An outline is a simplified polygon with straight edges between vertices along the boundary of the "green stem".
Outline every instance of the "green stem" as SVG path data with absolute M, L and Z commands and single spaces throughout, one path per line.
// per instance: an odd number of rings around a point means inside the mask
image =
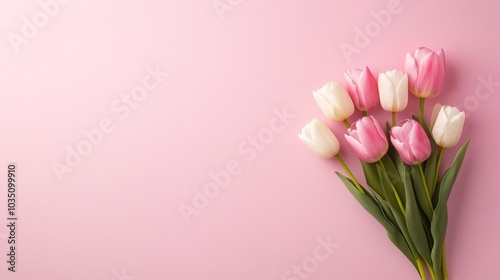
M 364 117 L 367 116 L 367 112 L 363 110 L 364 111 L 360 111 L 362 112 L 362 116 Z
M 435 273 L 431 265 L 429 265 L 426 261 L 426 264 L 428 268 L 431 275 L 431 277 L 433 280 L 437 280 Z
M 392 189 L 394 193 L 399 206 L 401 210 L 404 217 L 406 217 L 406 212 L 399 195 L 393 185 L 392 188 Z
M 335 155 L 336 158 L 339 162 L 348 175 L 349 177 L 353 182 L 358 190 L 363 194 L 365 194 L 365 192 L 363 188 L 361 187 L 359 183 L 356 179 L 353 174 L 343 160 L 339 155 Z
M 426 276 L 425 271 L 423 267 L 422 262 L 419 256 L 416 260 L 418 268 L 418 270 L 422 280 L 426 280 Z
M 434 209 L 430 195 L 429 189 L 427 183 L 424 173 L 421 163 L 419 163 L 417 164 L 419 171 L 420 175 L 422 180 L 427 199 L 432 211 L 434 211 Z
M 441 166 L 445 148 L 438 148 L 439 150 L 438 162 L 437 162 L 435 178 L 434 183 L 434 185 L 436 185 L 438 180 L 440 168 Z M 443 244 L 442 261 L 442 269 L 444 277 L 444 280 L 448 280 L 448 275 L 446 259 L 446 251 L 445 244 Z
M 444 280 L 448 280 L 447 261 L 446 263 L 446 251 L 445 244 L 443 244 L 443 254 L 442 259 L 443 257 L 442 262 L 442 269 L 444 277 Z
M 423 98 L 420 98 L 419 109 L 419 117 L 421 121 L 424 121 L 424 108 L 425 100 L 427 99 Z
M 438 180 L 439 174 L 440 169 L 444 152 L 444 148 L 437 148 L 440 150 L 439 153 L 438 160 L 436 168 L 436 172 L 434 180 L 434 186 L 436 186 Z
M 392 112 L 392 126 L 395 126 L 396 124 L 396 112 Z
M 346 118 L 343 122 L 345 125 L 348 130 L 350 127 L 350 125 L 347 119 Z

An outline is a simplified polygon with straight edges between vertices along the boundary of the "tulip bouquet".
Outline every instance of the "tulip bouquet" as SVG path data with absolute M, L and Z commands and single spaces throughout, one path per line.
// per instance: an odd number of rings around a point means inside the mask
M 443 87 L 445 68 L 445 59 L 443 51 L 434 52 L 426 48 L 418 48 L 413 55 L 408 52 L 404 64 L 404 71 L 394 70 L 380 73 L 377 80 L 368 68 L 345 71 L 346 89 L 339 82 L 330 82 L 312 93 L 322 112 L 331 120 L 345 123 L 346 128 L 345 139 L 360 160 L 365 179 L 364 185 L 357 179 L 339 155 L 339 141 L 329 128 L 321 121 L 314 119 L 307 123 L 298 136 L 314 153 L 326 158 L 336 158 L 347 174 L 336 173 L 358 202 L 386 229 L 389 239 L 412 263 L 422 279 L 427 279 L 428 275 L 434 280 L 448 279 L 446 260 L 445 238 L 448 218 L 447 202 L 468 147 L 468 140 L 458 151 L 452 163 L 446 170 L 442 170 L 442 161 L 445 149 L 455 146 L 460 138 L 466 115 L 454 107 L 437 104 L 434 108 L 430 123 L 426 121 L 424 110 L 425 101 L 438 95 Z M 409 91 L 419 99 L 418 116 L 397 122 L 397 113 L 407 109 Z M 391 112 L 391 123 L 387 122 L 385 131 L 373 115 L 366 113 L 379 104 L 386 111 Z M 348 119 L 356 109 L 362 112 L 363 117 L 350 124 Z

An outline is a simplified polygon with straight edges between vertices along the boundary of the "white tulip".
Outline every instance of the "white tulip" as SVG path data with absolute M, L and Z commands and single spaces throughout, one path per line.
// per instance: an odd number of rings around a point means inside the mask
M 354 105 L 350 97 L 345 89 L 342 85 L 337 82 L 327 82 L 324 86 L 317 90 L 313 92 L 314 98 L 324 114 L 332 121 L 344 121 L 354 113 Z
M 430 125 L 431 133 L 437 118 L 443 105 L 439 104 L 441 103 L 436 103 L 434 107 L 432 112 Z
M 449 148 L 455 146 L 458 142 L 461 136 L 465 120 L 465 113 L 459 110 L 458 108 L 450 106 L 441 106 L 438 102 L 434 108 L 431 121 L 431 125 L 432 135 L 437 145 L 443 148 Z
M 392 70 L 390 71 L 379 73 L 378 84 L 380 102 L 382 107 L 385 111 L 394 112 L 398 112 L 402 111 L 407 107 L 408 101 L 408 75 L 399 70 Z
M 299 139 L 309 147 L 313 152 L 322 157 L 327 158 L 331 158 L 337 155 L 340 147 L 339 142 L 337 138 L 327 126 L 322 122 L 316 119 L 312 119 L 303 127 L 301 131 L 298 135 Z

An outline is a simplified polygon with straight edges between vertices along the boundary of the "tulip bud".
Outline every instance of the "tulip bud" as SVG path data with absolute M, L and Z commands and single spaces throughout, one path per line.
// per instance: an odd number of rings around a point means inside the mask
M 378 83 L 379 94 L 381 106 L 385 111 L 394 112 L 398 112 L 402 111 L 407 107 L 408 101 L 408 75 L 399 70 L 390 70 L 392 71 L 383 72 L 379 74 Z
M 332 121 L 344 121 L 354 113 L 354 106 L 346 90 L 337 82 L 328 82 L 322 87 L 313 93 L 314 98 L 324 114 Z
M 455 146 L 458 142 L 461 136 L 465 120 L 465 113 L 459 110 L 458 108 L 450 106 L 442 106 L 438 103 L 434 108 L 432 116 L 431 125 L 432 135 L 437 145 L 443 148 L 449 148 Z
M 407 53 L 404 65 L 404 70 L 408 75 L 409 91 L 416 96 L 420 98 L 428 98 L 437 96 L 440 92 L 443 86 L 445 70 L 445 57 L 444 52 L 441 48 L 437 53 L 427 48 L 422 47 L 417 49 L 413 55 Z
M 355 69 L 346 71 L 344 74 L 347 86 L 347 90 L 357 110 L 362 111 L 366 111 L 374 107 L 378 104 L 379 100 L 379 94 L 376 80 L 371 72 L 367 66 L 363 69 Z
M 299 139 L 309 147 L 313 152 L 322 157 L 327 158 L 331 158 L 337 155 L 340 147 L 338 139 L 336 137 L 328 127 L 322 122 L 316 119 L 313 119 L 306 124 L 298 135 Z
M 416 121 L 412 119 L 407 119 L 398 123 L 397 125 L 392 127 L 390 133 L 391 142 L 398 152 L 405 164 L 414 165 L 422 162 L 429 158 L 431 151 L 431 147 L 430 142 L 422 126 Z
M 442 107 L 444 106 L 439 103 L 436 103 L 434 107 L 432 112 L 430 125 L 430 129 L 432 132 L 432 128 L 433 128 L 439 114 Z
M 373 116 L 368 116 L 360 119 L 352 124 L 345 135 L 345 138 L 359 158 L 363 161 L 369 163 L 375 162 L 382 158 L 388 152 L 388 142 L 385 134 L 379 124 Z

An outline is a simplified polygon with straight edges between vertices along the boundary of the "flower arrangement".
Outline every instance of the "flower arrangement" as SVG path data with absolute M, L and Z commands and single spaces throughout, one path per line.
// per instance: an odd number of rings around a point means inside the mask
M 408 53 L 404 63 L 404 71 L 394 70 L 380 73 L 377 81 L 369 68 L 350 70 L 345 72 L 346 89 L 339 82 L 330 82 L 312 93 L 321 110 L 330 120 L 344 123 L 347 129 L 344 138 L 361 161 L 366 184 L 362 185 L 339 155 L 339 141 L 326 124 L 316 119 L 309 121 L 297 136 L 315 153 L 324 158 L 336 158 L 347 174 L 336 173 L 357 201 L 386 229 L 388 237 L 397 248 L 405 255 L 418 271 L 420 278 L 425 280 L 429 274 L 433 280 L 448 280 L 445 243 L 448 216 L 447 209 L 447 202 L 464 158 L 469 142 L 468 140 L 458 151 L 451 165 L 443 172 L 442 160 L 445 150 L 459 143 L 466 115 L 454 107 L 435 104 L 430 123 L 425 120 L 424 106 L 426 99 L 436 97 L 442 90 L 445 72 L 445 57 L 443 49 L 437 52 L 421 47 L 412 54 Z M 419 99 L 418 116 L 397 122 L 397 113 L 407 109 L 409 91 Z M 379 105 L 386 111 L 391 112 L 391 124 L 386 123 L 386 132 L 375 118 L 366 112 Z M 355 109 L 361 111 L 363 117 L 350 125 L 348 118 L 354 113 Z

